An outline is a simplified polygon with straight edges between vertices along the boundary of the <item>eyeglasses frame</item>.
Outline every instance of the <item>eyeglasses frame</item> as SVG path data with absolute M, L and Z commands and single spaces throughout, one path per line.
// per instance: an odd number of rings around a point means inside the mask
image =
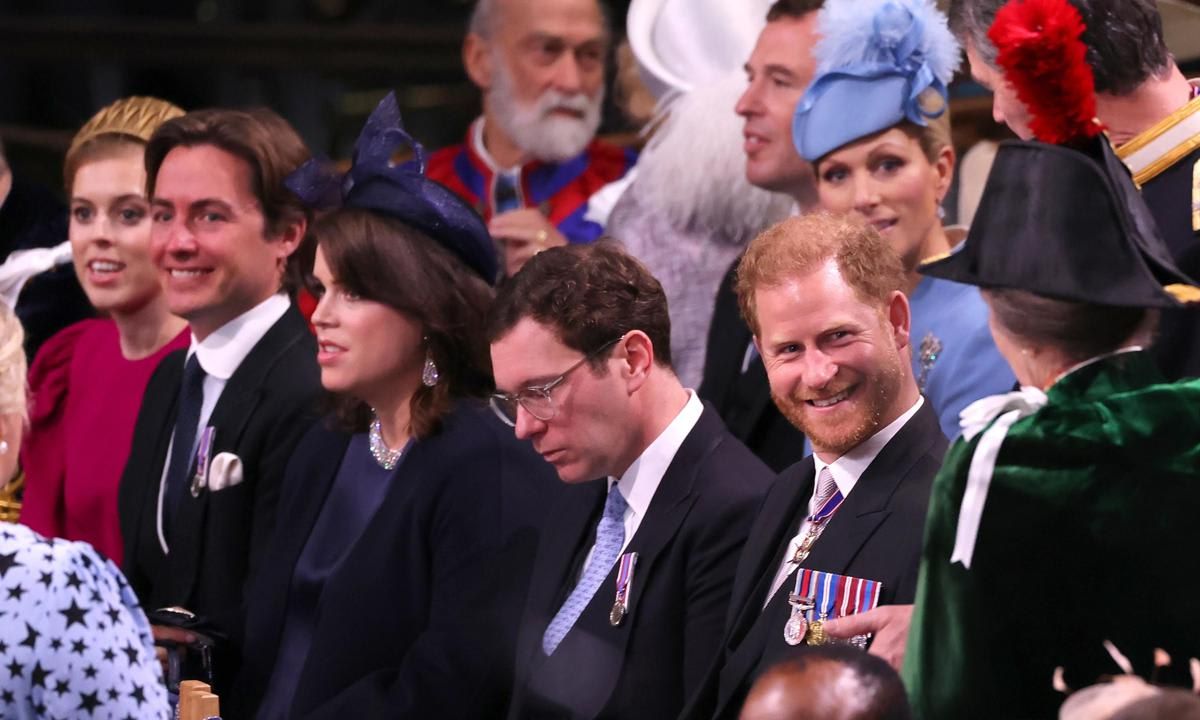
M 523 408 L 532 416 L 542 422 L 550 422 L 557 414 L 557 409 L 550 394 L 552 390 L 564 382 L 568 376 L 581 366 L 595 359 L 625 338 L 624 333 L 587 354 L 557 377 L 543 384 L 528 386 L 513 394 L 500 392 L 492 393 L 489 397 L 489 405 L 495 414 L 507 425 L 515 428 L 516 422 L 509 419 L 505 413 L 498 407 L 498 403 L 513 403 L 519 408 Z M 531 392 L 536 393 L 542 396 L 551 407 L 551 411 L 548 417 L 542 417 L 527 406 L 522 400 L 522 396 Z

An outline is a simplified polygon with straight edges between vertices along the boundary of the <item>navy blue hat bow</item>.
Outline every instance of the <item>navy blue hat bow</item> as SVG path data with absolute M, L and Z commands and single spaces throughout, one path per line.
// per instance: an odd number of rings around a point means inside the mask
M 394 93 L 389 93 L 370 115 L 355 144 L 351 168 L 345 173 L 339 173 L 328 158 L 312 158 L 286 178 L 285 185 L 309 207 L 318 209 L 355 208 L 371 210 L 394 217 L 424 232 L 451 251 L 491 285 L 497 277 L 499 268 L 494 244 L 483 220 L 467 203 L 441 184 L 425 176 L 425 149 L 404 130 Z M 392 158 L 396 148 L 411 146 L 414 158 L 395 165 Z

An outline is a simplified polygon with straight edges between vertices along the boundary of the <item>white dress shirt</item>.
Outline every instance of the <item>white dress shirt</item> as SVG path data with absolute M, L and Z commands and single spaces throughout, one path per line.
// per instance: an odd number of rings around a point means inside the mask
M 913 406 L 891 423 L 831 463 L 827 463 L 814 454 L 815 473 L 813 478 L 819 478 L 823 469 L 828 467 L 838 489 L 844 499 L 848 498 L 861 476 L 884 448 L 923 405 L 924 400 L 921 395 Z M 791 561 L 812 525 L 808 519 L 820 509 L 817 504 L 818 483 L 814 482 L 813 494 L 810 498 L 807 511 L 796 534 L 790 541 L 775 575 L 770 589 L 763 603 L 763 608 L 767 605 L 787 578 L 796 567 Z
M 501 168 L 485 147 L 484 140 L 484 132 L 485 118 L 481 116 L 473 124 L 470 129 L 470 140 L 474 151 L 491 171 L 494 177 L 503 175 L 508 179 L 515 191 L 518 204 L 521 208 L 525 206 L 521 178 L 522 164 L 507 168 Z M 495 179 L 487 190 L 489 203 L 494 205 L 495 201 Z
M 195 453 L 202 433 L 229 379 L 270 328 L 286 313 L 291 303 L 286 294 L 280 293 L 272 296 L 222 326 L 200 342 L 193 333 L 184 363 L 194 354 L 205 373 L 201 411 L 194 443 L 188 453 Z M 164 463 L 160 480 L 157 526 L 160 543 L 164 552 L 170 552 L 163 529 L 163 503 L 165 495 L 167 473 L 174 448 L 173 429 L 172 437 Z
M 703 404 L 694 391 L 689 389 L 687 402 L 674 419 L 628 468 L 619 480 L 610 476 L 607 487 L 610 491 L 614 483 L 628 504 L 623 517 L 624 541 L 619 555 L 623 554 L 644 518 L 658 486 L 679 449 L 698 421 L 703 411 Z M 594 550 L 594 546 L 589 550 L 580 572 L 580 578 L 590 564 Z

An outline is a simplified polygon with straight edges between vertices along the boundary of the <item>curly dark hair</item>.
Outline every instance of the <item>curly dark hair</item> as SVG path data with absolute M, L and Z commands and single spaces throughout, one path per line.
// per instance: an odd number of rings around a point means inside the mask
M 666 297 L 661 285 L 642 264 L 609 238 L 595 243 L 554 248 L 537 254 L 501 288 L 488 316 L 487 333 L 489 342 L 495 342 L 505 335 L 521 320 L 528 317 L 554 330 L 563 344 L 584 354 L 590 354 L 631 330 L 641 330 L 652 342 L 656 364 L 671 368 L 669 315 Z M 606 367 L 601 353 L 590 362 L 595 370 Z

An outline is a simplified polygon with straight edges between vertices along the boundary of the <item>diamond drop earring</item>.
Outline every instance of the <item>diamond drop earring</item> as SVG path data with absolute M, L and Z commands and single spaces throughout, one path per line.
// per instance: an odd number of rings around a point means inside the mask
M 439 370 L 433 360 L 431 351 L 427 347 L 426 356 L 422 372 L 422 383 L 427 387 L 433 387 L 439 382 L 440 376 Z M 424 340 L 428 341 L 427 336 Z

